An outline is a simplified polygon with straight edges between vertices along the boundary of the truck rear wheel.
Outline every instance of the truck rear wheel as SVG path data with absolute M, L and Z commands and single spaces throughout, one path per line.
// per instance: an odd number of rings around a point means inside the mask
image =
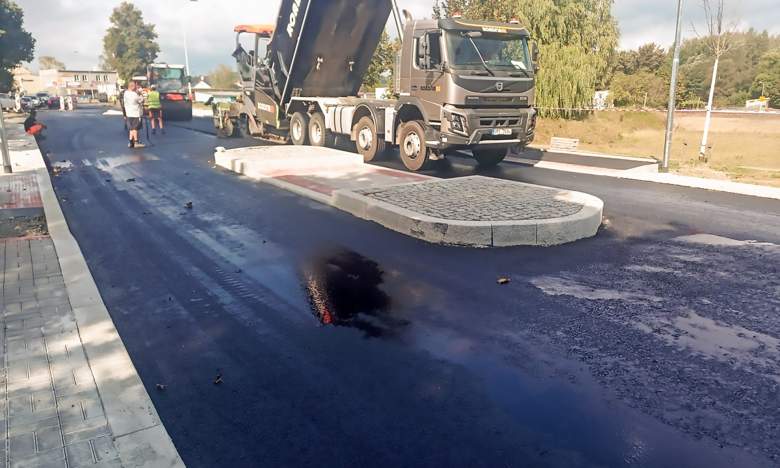
M 410 121 L 401 125 L 399 135 L 400 146 L 399 147 L 402 161 L 406 168 L 411 171 L 418 171 L 423 169 L 429 161 L 430 151 L 427 147 L 423 123 L 419 121 Z
M 331 146 L 333 138 L 329 130 L 326 128 L 325 117 L 321 112 L 316 112 L 310 117 L 308 129 L 310 145 L 320 147 Z
M 507 149 L 474 149 L 472 152 L 479 165 L 483 167 L 490 167 L 500 164 L 505 158 L 508 151 Z
M 215 125 L 217 133 L 217 137 L 223 139 L 232 137 L 234 132 L 234 128 L 232 120 L 226 116 L 221 120 L 221 125 L 215 121 Z
M 374 160 L 385 152 L 386 146 L 385 140 L 378 135 L 375 123 L 371 117 L 365 116 L 359 120 L 355 127 L 356 143 L 357 151 L 363 156 L 364 162 L 370 162 Z
M 239 118 L 237 122 L 237 126 L 236 131 L 238 137 L 245 138 L 251 138 L 252 136 L 249 124 L 249 116 L 243 113 Z
M 308 115 L 300 112 L 293 113 L 290 123 L 290 136 L 293 144 L 298 146 L 307 145 L 309 142 L 309 134 L 308 129 L 309 120 Z

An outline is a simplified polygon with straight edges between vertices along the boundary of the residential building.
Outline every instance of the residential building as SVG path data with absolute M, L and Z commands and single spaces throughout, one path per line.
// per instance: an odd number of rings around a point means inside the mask
M 43 91 L 38 74 L 23 66 L 19 66 L 13 70 L 14 84 L 14 88 L 23 94 L 30 95 Z
M 80 70 L 41 70 L 39 74 L 42 87 L 47 91 L 53 94 L 62 95 L 76 95 L 80 97 L 93 99 L 98 97 L 101 94 L 106 94 L 109 98 L 118 94 L 118 77 L 117 73 L 112 71 L 94 70 L 90 71 Z

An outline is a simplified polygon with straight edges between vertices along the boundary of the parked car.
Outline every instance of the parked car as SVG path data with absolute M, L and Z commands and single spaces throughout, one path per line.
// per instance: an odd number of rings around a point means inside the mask
M 47 107 L 50 109 L 59 109 L 60 107 L 60 97 L 58 96 L 50 96 L 47 101 Z
M 38 92 L 35 97 L 39 100 L 38 108 L 39 107 L 46 107 L 48 103 L 48 101 L 50 97 L 49 93 L 45 92 Z
M 15 101 L 13 97 L 12 98 L 10 94 L 0 93 L 0 106 L 4 110 L 10 110 L 14 109 L 15 105 Z
M 107 103 L 109 100 L 107 93 L 99 93 L 97 96 L 97 98 L 98 102 L 103 103 Z
M 22 97 L 21 98 L 21 102 L 22 110 L 24 111 L 28 111 L 35 108 L 34 98 L 30 96 L 24 96 Z

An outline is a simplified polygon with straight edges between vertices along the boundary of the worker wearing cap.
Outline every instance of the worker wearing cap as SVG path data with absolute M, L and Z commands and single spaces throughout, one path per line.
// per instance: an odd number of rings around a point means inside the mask
M 148 110 L 152 130 L 152 134 L 156 134 L 157 127 L 156 124 L 159 124 L 159 128 L 164 135 L 165 131 L 163 121 L 161 101 L 161 97 L 156 85 L 153 84 L 146 97 L 146 103 Z

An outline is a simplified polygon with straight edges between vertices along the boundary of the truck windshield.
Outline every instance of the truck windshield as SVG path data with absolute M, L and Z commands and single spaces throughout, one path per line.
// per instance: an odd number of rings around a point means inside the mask
M 184 70 L 180 68 L 154 68 L 151 72 L 151 84 L 156 84 L 159 92 L 181 92 L 184 87 Z
M 448 58 L 449 65 L 454 68 L 465 69 L 483 69 L 486 64 L 492 71 L 505 71 L 519 70 L 528 75 L 532 69 L 527 40 L 519 36 L 478 32 L 448 32 L 446 36 L 447 40 Z

